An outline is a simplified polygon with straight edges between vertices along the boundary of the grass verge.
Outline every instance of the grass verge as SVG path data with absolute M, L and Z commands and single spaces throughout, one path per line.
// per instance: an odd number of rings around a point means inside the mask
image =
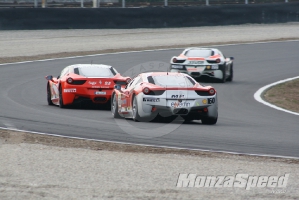
M 282 108 L 296 112 L 299 112 L 299 79 L 295 79 L 295 80 L 283 83 L 276 86 L 272 87 L 263 94 L 264 99 L 270 103 Z

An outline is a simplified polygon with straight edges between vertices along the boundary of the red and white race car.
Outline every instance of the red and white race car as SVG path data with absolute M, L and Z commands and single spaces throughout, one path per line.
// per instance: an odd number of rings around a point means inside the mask
M 135 121 L 148 121 L 155 118 L 158 115 L 163 117 L 180 116 L 188 121 L 195 120 L 201 120 L 203 124 L 216 124 L 218 117 L 218 104 L 216 90 L 210 86 L 203 86 L 196 82 L 193 78 L 186 74 L 182 73 L 160 72 L 141 73 L 135 78 L 124 88 L 116 84 L 115 89 L 112 95 L 111 108 L 112 114 L 114 118 L 121 118 L 119 117 L 131 118 Z
M 47 81 L 47 97 L 48 105 L 59 105 L 60 108 L 63 108 L 69 105 L 82 102 L 83 101 L 89 101 L 94 103 L 101 104 L 109 103 L 115 84 L 126 85 L 131 81 L 131 78 L 121 76 L 116 70 L 116 69 L 110 66 L 99 64 L 74 64 L 66 67 L 62 70 L 60 75 L 56 78 L 51 75 L 46 76 Z

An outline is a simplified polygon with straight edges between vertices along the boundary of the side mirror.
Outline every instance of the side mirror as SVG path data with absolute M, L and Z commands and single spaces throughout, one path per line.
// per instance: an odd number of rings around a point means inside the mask
M 128 84 L 133 80 L 131 78 L 127 78 L 126 81 L 127 85 Z
M 120 84 L 116 84 L 114 87 L 115 89 L 120 91 L 121 89 L 121 85 Z
M 230 57 L 231 60 L 234 60 L 234 57 Z
M 47 81 L 48 80 L 53 80 L 53 76 L 51 75 L 49 75 L 45 77 Z

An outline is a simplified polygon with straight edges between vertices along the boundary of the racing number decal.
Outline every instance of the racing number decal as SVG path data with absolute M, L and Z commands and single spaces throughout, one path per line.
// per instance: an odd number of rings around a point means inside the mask
M 208 104 L 214 104 L 215 102 L 215 98 L 208 98 Z
M 184 98 L 184 95 L 172 95 L 171 98 Z

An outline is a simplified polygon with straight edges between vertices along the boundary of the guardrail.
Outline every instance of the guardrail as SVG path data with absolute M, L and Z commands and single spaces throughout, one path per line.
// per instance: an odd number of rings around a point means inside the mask
M 286 3 L 299 2 L 299 0 L 40 0 L 42 1 L 36 0 L 18 0 L 20 1 L 14 0 L 0 0 L 0 8 L 19 8 L 23 7 L 32 8 L 37 8 L 39 7 L 44 8 L 48 7 L 49 8 L 61 8 L 59 7 L 67 8 L 65 7 L 73 8 L 77 8 L 79 7 L 84 8 L 115 7 L 123 7 L 121 8 L 130 7 L 154 7 L 165 6 L 163 7 L 172 6 L 205 6 L 228 5 L 255 4 L 263 4 L 282 3 Z

